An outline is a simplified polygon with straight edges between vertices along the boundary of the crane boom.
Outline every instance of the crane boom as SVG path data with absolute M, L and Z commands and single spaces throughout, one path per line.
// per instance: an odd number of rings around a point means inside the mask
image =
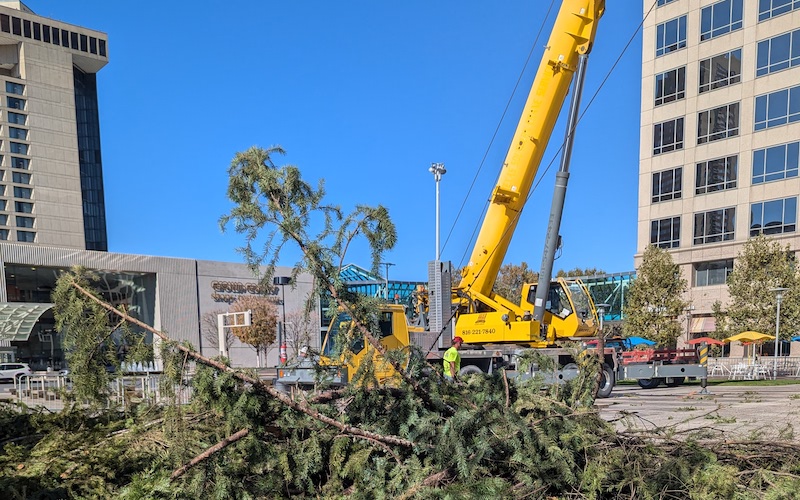
M 596 34 L 597 22 L 604 12 L 606 0 L 564 0 L 557 16 L 554 26 L 499 176 L 490 198 L 490 203 L 469 261 L 461 273 L 462 278 L 456 291 L 471 296 L 490 297 L 499 270 L 505 257 L 521 211 L 526 201 L 543 155 L 568 92 L 580 55 L 589 53 Z

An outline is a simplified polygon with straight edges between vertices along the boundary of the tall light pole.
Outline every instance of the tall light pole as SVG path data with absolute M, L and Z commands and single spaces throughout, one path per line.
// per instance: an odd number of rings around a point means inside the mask
M 385 297 L 388 301 L 389 297 L 389 267 L 395 265 L 394 263 L 386 262 L 381 262 L 378 264 L 386 266 L 385 267 Z
M 776 294 L 777 303 L 776 312 L 775 346 L 774 353 L 773 379 L 777 379 L 777 370 L 779 347 L 780 315 L 781 305 L 784 293 L 790 289 L 783 287 L 776 287 L 769 290 Z
M 291 283 L 291 277 L 285 276 L 276 276 L 272 278 L 274 285 L 280 286 L 281 290 L 281 298 L 282 312 L 281 323 L 279 324 L 278 333 L 279 359 L 282 364 L 286 359 L 286 354 L 284 344 L 285 313 L 285 292 L 284 287 Z
M 434 176 L 436 189 L 435 192 L 435 241 L 436 247 L 435 256 L 435 260 L 439 262 L 440 254 L 440 205 L 439 201 L 440 195 L 439 184 L 442 177 L 446 172 L 446 170 L 443 163 L 432 163 L 429 170 Z

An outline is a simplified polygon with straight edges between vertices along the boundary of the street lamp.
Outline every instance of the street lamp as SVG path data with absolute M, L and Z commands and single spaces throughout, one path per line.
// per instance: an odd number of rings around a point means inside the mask
M 279 324 L 278 335 L 279 357 L 280 362 L 283 363 L 286 361 L 286 351 L 284 343 L 285 313 L 285 294 L 284 287 L 291 283 L 291 277 L 285 276 L 276 276 L 272 278 L 274 285 L 280 286 L 281 290 L 281 298 L 282 312 L 281 323 Z
M 776 294 L 777 303 L 776 312 L 776 319 L 775 342 L 774 356 L 773 375 L 773 379 L 777 379 L 777 369 L 779 346 L 780 311 L 781 309 L 781 305 L 784 293 L 790 289 L 783 287 L 776 287 L 769 290 Z
M 440 228 L 439 197 L 440 193 L 439 188 L 439 183 L 442 177 L 446 172 L 446 170 L 443 163 L 432 163 L 429 170 L 434 176 L 436 188 L 435 193 L 435 241 L 436 247 L 435 256 L 435 260 L 439 262 L 440 254 Z
M 394 263 L 386 262 L 381 262 L 378 264 L 386 266 L 385 267 L 385 297 L 388 301 L 389 295 L 389 267 L 395 265 Z

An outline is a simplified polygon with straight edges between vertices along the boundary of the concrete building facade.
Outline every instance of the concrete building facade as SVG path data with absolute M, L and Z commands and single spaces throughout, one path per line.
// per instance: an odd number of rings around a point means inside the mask
M 795 249 L 800 248 L 800 234 L 797 230 L 797 209 L 800 180 L 798 173 L 800 150 L 800 2 L 793 0 L 644 0 L 638 221 L 636 266 L 641 263 L 642 252 L 650 243 L 669 250 L 689 284 L 687 320 L 688 336 L 714 331 L 711 309 L 714 301 L 728 301 L 726 279 L 743 244 L 753 235 L 764 233 Z

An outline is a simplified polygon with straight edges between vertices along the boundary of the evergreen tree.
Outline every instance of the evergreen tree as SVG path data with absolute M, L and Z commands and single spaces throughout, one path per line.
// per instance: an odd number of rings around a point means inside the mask
M 642 264 L 637 270 L 637 274 L 629 289 L 627 307 L 625 311 L 626 319 L 623 326 L 624 336 L 639 336 L 652 340 L 665 347 L 674 346 L 682 331 L 681 325 L 677 318 L 681 315 L 687 304 L 682 298 L 682 294 L 687 290 L 687 282 L 682 276 L 679 266 L 674 263 L 670 254 L 666 251 L 650 244 L 644 252 Z

